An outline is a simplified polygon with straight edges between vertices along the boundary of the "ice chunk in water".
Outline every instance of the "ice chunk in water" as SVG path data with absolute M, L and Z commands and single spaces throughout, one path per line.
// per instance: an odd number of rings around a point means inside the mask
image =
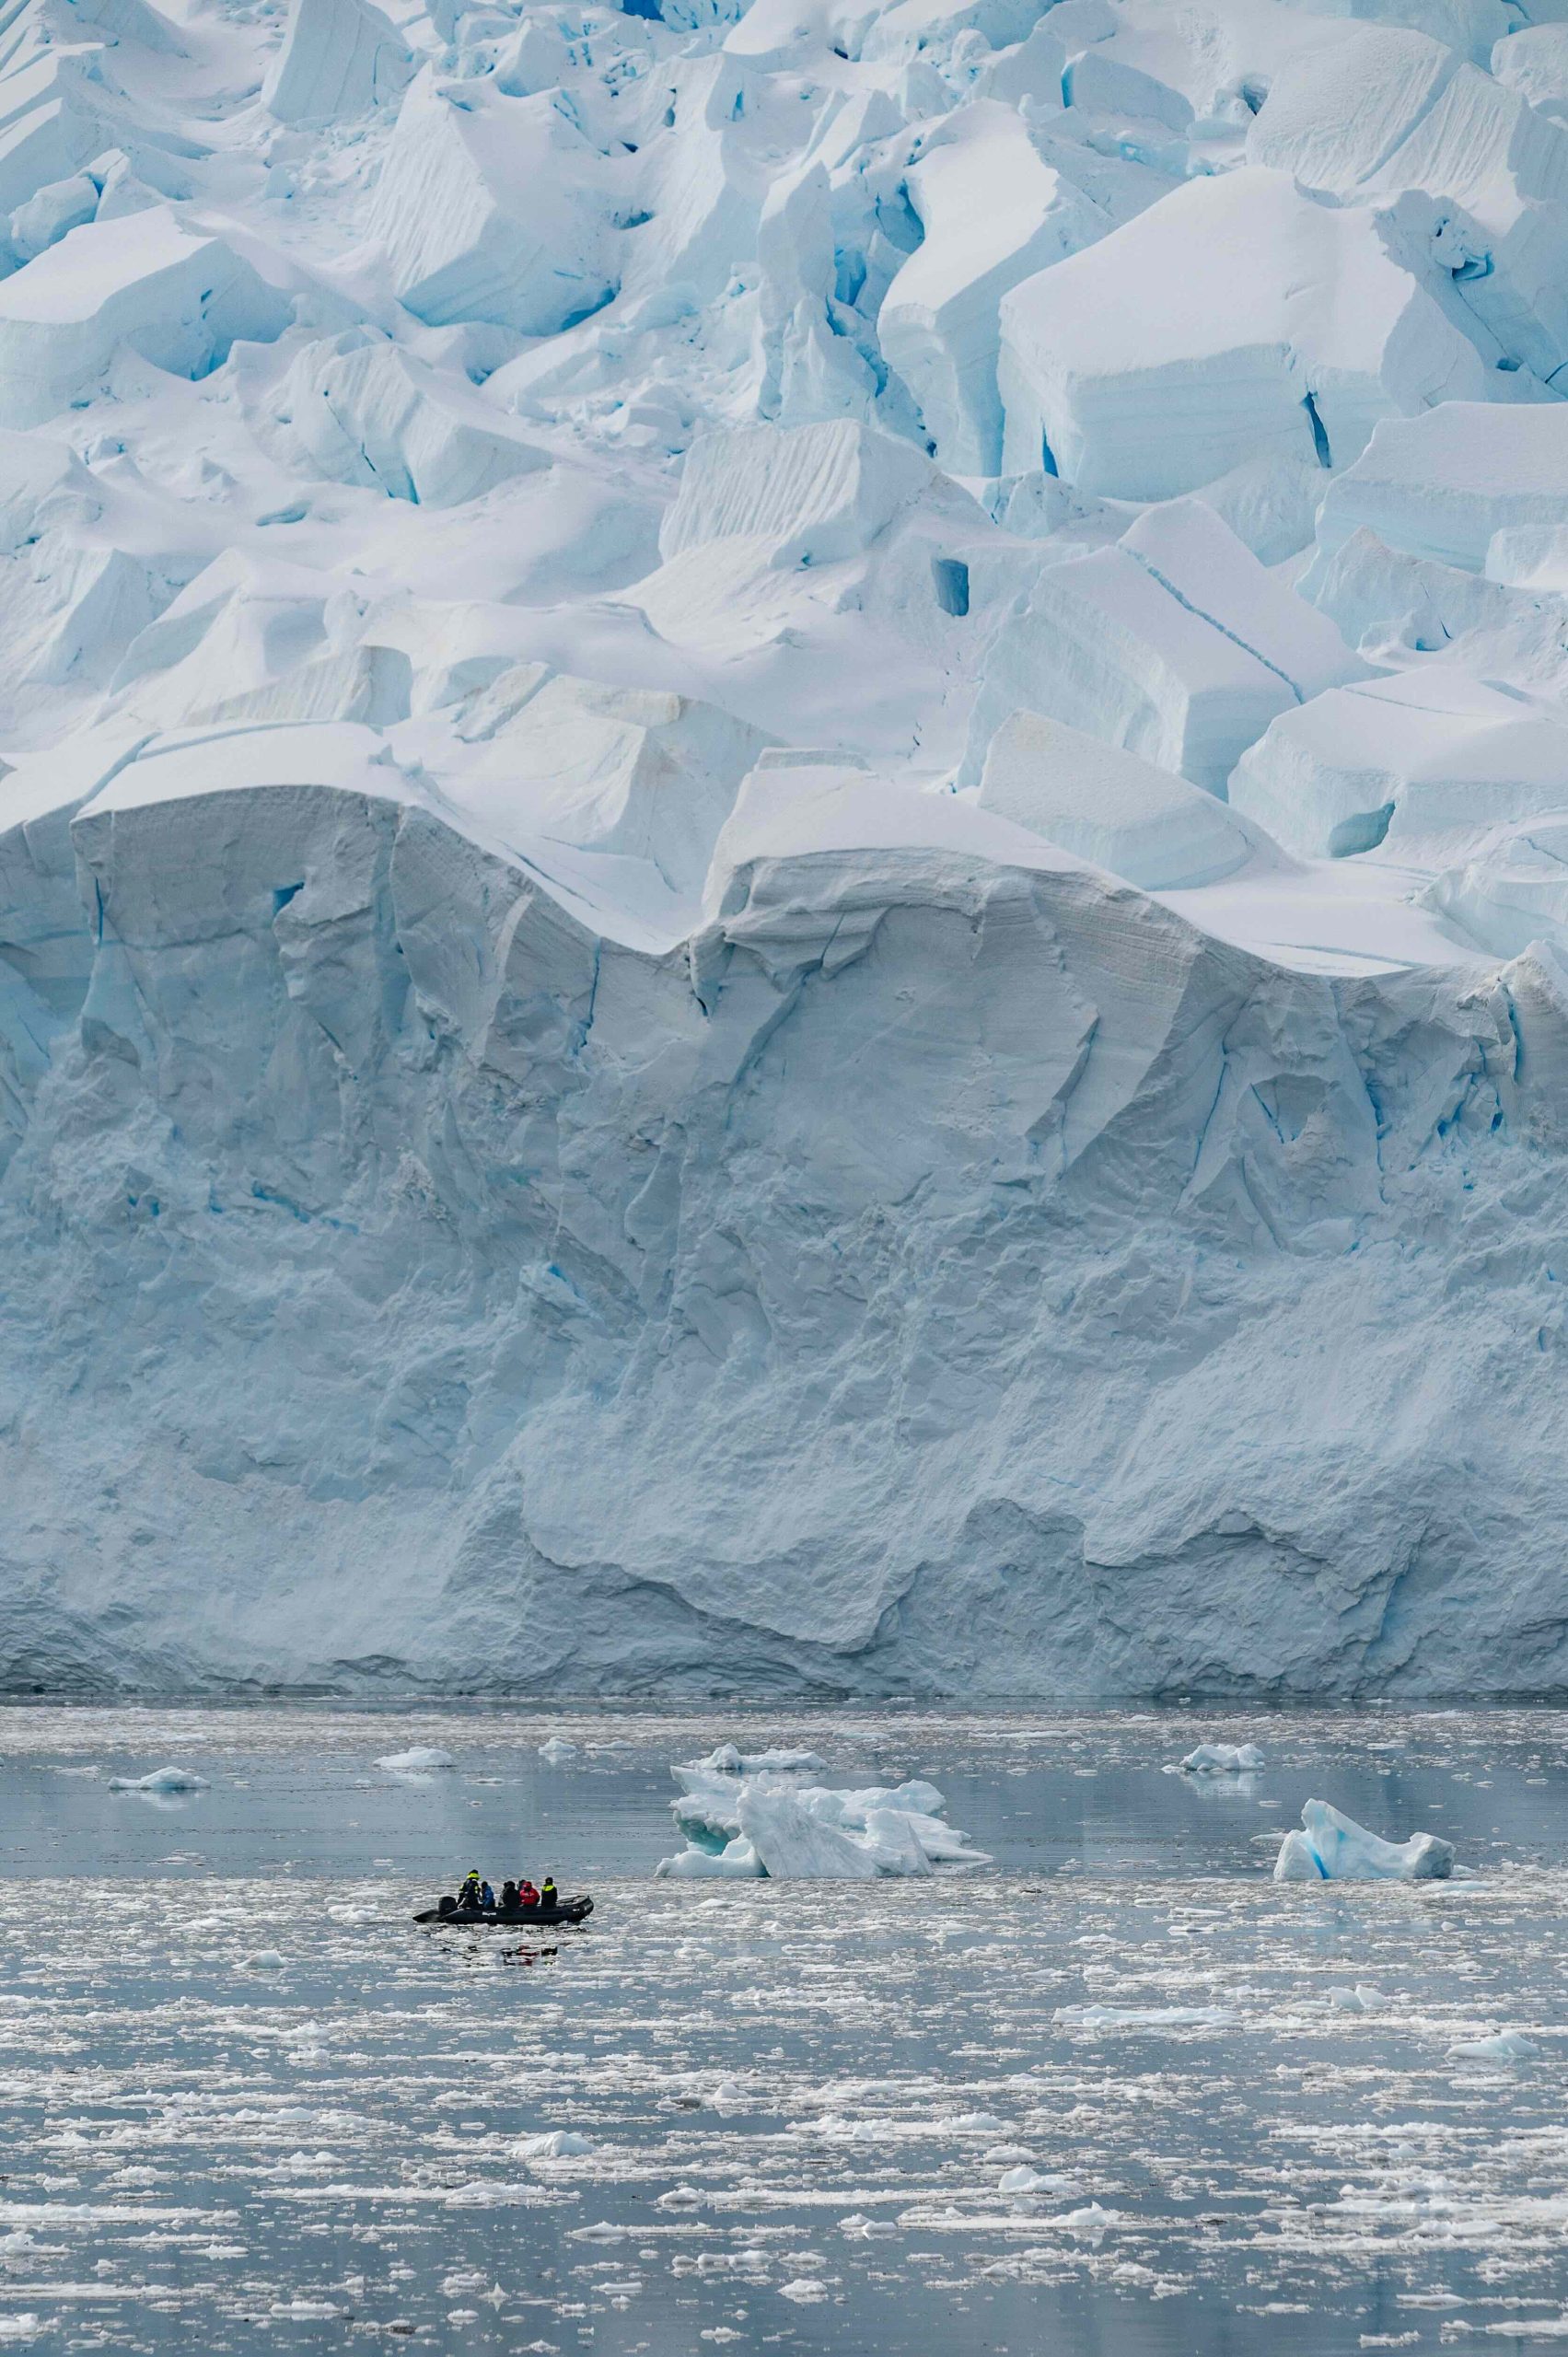
M 1534 2041 L 1516 2029 L 1505 2029 L 1493 2035 L 1453 2044 L 1446 2049 L 1449 2059 L 1504 2061 L 1525 2061 L 1537 2057 L 1540 2050 Z
M 734 1744 L 723 1743 L 700 1760 L 672 1768 L 671 1773 L 684 1791 L 694 1791 L 716 1775 L 739 1777 L 762 1772 L 784 1773 L 825 1771 L 826 1763 L 815 1751 L 772 1747 L 752 1755 L 742 1754 Z
M 579 1747 L 569 1740 L 557 1736 L 552 1736 L 538 1747 L 538 1757 L 552 1767 L 578 1755 Z
M 1327 1803 L 1310 1799 L 1302 1810 L 1302 1829 L 1286 1833 L 1273 1871 L 1276 1881 L 1447 1879 L 1453 1875 L 1455 1854 L 1452 1843 L 1428 1833 L 1414 1833 L 1402 1844 L 1390 1842 L 1365 1829 Z
M 1266 1764 L 1263 1753 L 1256 1745 L 1200 1744 L 1179 1763 L 1183 1771 L 1193 1773 L 1247 1772 L 1262 1769 Z
M 109 1789 L 115 1791 L 136 1791 L 156 1794 L 177 1793 L 208 1788 L 208 1780 L 191 1770 L 169 1764 L 138 1778 L 115 1777 L 109 1780 Z
M 682 1791 L 671 1808 L 690 1847 L 656 1868 L 659 1876 L 684 1878 L 714 1876 L 868 1879 L 887 1875 L 931 1875 L 935 1870 L 991 1863 L 942 1820 L 943 1795 L 930 1783 L 912 1780 L 900 1786 L 836 1790 L 798 1781 L 807 1765 L 821 1767 L 813 1753 L 762 1753 L 750 1761 L 726 1745 L 704 1759 L 671 1770 Z
M 457 1762 L 452 1753 L 437 1747 L 417 1746 L 401 1752 L 379 1757 L 375 1764 L 391 1773 L 414 1774 L 455 1769 Z

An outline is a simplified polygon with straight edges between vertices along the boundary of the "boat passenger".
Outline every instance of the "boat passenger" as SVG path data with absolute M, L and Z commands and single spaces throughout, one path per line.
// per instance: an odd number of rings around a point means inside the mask
M 517 1902 L 520 1908 L 530 1909 L 538 1907 L 540 1900 L 540 1892 L 526 1877 L 518 1887 Z
M 554 1908 L 559 1902 L 557 1887 L 552 1875 L 547 1875 L 540 1888 L 540 1897 L 541 1904 L 547 1908 Z
M 481 1904 L 481 1877 L 478 1869 L 470 1869 L 461 1884 L 459 1893 L 459 1907 L 464 1910 L 477 1909 Z
M 517 1886 L 513 1879 L 509 1878 L 504 1882 L 501 1898 L 501 1907 L 504 1911 L 515 1911 L 518 1902 Z
M 494 1910 L 495 1903 L 494 1889 L 486 1878 L 481 1885 L 479 1904 L 485 1910 Z

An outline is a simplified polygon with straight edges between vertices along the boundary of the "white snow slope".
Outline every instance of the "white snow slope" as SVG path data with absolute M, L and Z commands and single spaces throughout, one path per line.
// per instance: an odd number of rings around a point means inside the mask
M 20 0 L 0 25 L 0 1682 L 1109 1693 L 1568 1689 L 1568 0 Z

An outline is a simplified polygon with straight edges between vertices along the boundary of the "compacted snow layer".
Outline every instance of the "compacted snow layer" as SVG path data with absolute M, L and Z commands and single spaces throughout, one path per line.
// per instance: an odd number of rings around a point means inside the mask
M 5 1679 L 864 1690 L 1554 1689 L 1566 1678 L 1561 1209 L 1568 1127 L 1564 50 L 1554 0 L 1390 6 L 1144 0 L 638 0 L 631 7 L 363 0 L 23 0 L 0 54 L 0 1648 Z

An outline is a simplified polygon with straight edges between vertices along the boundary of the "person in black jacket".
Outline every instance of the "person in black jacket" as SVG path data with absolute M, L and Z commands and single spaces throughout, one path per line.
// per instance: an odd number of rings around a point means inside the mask
M 554 1908 L 558 1903 L 558 1894 L 556 1883 L 552 1875 L 547 1875 L 540 1887 L 540 1905 L 546 1909 Z

